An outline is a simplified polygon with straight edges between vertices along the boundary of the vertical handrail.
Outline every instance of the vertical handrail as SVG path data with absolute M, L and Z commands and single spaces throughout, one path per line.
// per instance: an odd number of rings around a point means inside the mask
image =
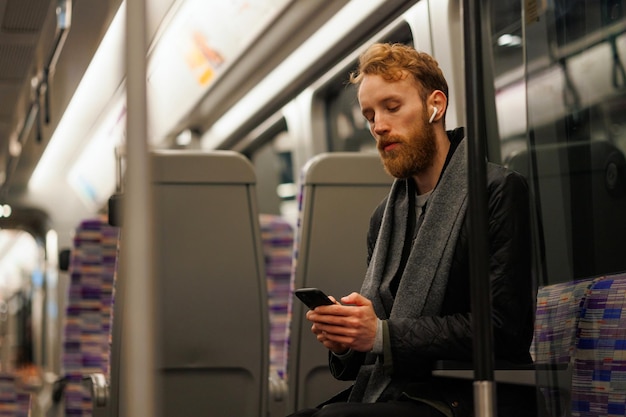
M 124 315 L 122 322 L 122 360 L 121 364 L 122 386 L 120 393 L 120 415 L 136 417 L 157 417 L 155 403 L 156 374 L 155 369 L 154 293 L 152 256 L 153 250 L 153 231 L 150 164 L 148 153 L 146 79 L 146 0 L 127 0 L 126 36 L 127 128 L 126 148 L 127 152 L 126 191 L 124 201 L 124 240 L 122 248 L 126 256 L 123 263 Z
M 487 126 L 483 109 L 485 105 L 483 59 L 482 15 L 481 5 L 486 4 L 485 0 L 464 0 L 463 5 L 465 70 L 468 155 L 468 210 L 470 233 L 470 266 L 474 370 L 474 410 L 476 416 L 489 417 L 496 415 L 494 373 L 491 291 L 488 270 L 488 239 L 485 142 L 487 138 Z

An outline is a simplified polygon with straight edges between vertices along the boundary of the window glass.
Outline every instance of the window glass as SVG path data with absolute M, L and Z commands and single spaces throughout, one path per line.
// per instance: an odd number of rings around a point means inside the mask
M 295 218 L 295 205 L 296 187 L 294 179 L 293 155 L 294 141 L 287 129 L 285 121 L 281 121 L 266 132 L 255 142 L 260 143 L 253 149 L 246 152 L 249 156 L 254 166 L 257 177 L 257 189 L 259 209 L 261 213 L 281 215 L 288 219 Z
M 626 19 L 624 15 L 625 0 L 552 0 L 548 1 L 498 0 L 490 3 L 498 130 L 500 134 L 502 162 L 525 175 L 532 191 L 535 268 L 539 287 L 626 271 L 623 241 L 626 231 L 626 121 L 624 110 L 626 106 Z M 581 286 L 540 288 L 535 328 L 535 343 L 530 352 L 538 363 L 536 381 L 541 382 L 540 393 L 550 416 L 573 415 L 585 409 L 600 410 L 603 405 L 588 405 L 607 396 L 598 392 L 615 383 L 615 377 L 611 378 L 611 349 L 603 350 L 602 346 L 612 346 L 611 336 L 597 325 L 609 316 L 601 317 L 591 325 L 589 316 L 598 314 L 597 305 L 613 305 L 606 300 L 590 302 L 586 325 L 574 325 L 583 314 L 576 303 L 584 293 Z M 545 308 L 549 298 L 558 300 L 558 307 Z M 543 364 L 557 365 L 545 373 Z M 569 374 L 565 376 L 558 370 L 568 367 Z M 576 344 L 576 350 L 567 349 L 570 342 Z
M 519 0 L 491 1 L 492 31 L 492 49 L 494 68 L 496 109 L 498 117 L 498 125 L 501 142 L 500 147 L 500 160 L 506 162 L 511 157 L 521 151 L 527 151 L 526 131 L 527 127 L 525 116 L 525 80 L 523 76 L 524 60 L 522 38 L 521 5 Z
M 531 185 L 536 205 L 537 229 L 542 283 L 553 283 L 626 270 L 621 242 L 626 232 L 626 171 L 626 120 L 623 116 L 626 105 L 626 19 L 624 15 L 625 0 L 586 1 L 582 0 L 556 0 L 549 2 L 537 2 L 537 8 L 525 10 L 526 22 L 522 22 L 522 5 L 534 3 L 506 0 L 491 3 L 497 115 L 502 148 L 502 161 L 527 176 Z

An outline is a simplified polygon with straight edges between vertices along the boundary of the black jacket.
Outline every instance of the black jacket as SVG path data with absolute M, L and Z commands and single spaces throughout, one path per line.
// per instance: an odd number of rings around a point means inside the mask
M 534 310 L 534 289 L 531 272 L 529 202 L 529 194 L 526 180 L 517 173 L 493 164 L 488 164 L 487 172 L 489 265 L 492 301 L 492 318 L 494 333 L 495 359 L 519 364 L 530 363 L 529 349 L 533 334 Z M 435 396 L 466 411 L 460 414 L 470 413 L 472 393 L 471 381 L 449 381 L 430 378 L 430 368 L 435 361 L 444 360 L 472 361 L 472 337 L 470 296 L 469 241 L 470 232 L 466 215 L 456 246 L 440 315 L 413 320 L 391 319 L 387 321 L 393 365 L 392 384 L 387 399 L 396 399 L 398 391 L 408 396 L 421 398 Z M 331 373 L 339 379 L 354 379 L 367 355 L 356 353 L 347 362 L 330 356 Z M 373 251 L 386 202 L 386 198 L 376 209 L 371 219 L 368 237 L 368 263 Z M 448 134 L 452 144 L 448 160 L 462 137 L 461 131 L 453 131 Z M 499 398 L 508 397 L 506 387 L 501 387 Z M 513 392 L 523 392 L 514 388 Z M 514 401 L 518 408 L 520 402 Z

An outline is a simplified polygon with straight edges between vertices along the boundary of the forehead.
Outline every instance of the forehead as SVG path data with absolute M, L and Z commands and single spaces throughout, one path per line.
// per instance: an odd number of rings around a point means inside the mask
M 409 95 L 413 95 L 419 92 L 415 81 L 411 77 L 406 76 L 398 80 L 387 80 L 380 75 L 372 74 L 368 74 L 363 77 L 358 90 L 358 97 L 361 107 L 368 106 L 380 101 L 389 99 L 396 96 L 401 97 Z

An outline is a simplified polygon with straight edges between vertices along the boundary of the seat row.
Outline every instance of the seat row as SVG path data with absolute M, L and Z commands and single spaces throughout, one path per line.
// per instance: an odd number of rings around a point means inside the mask
M 365 269 L 365 232 L 370 211 L 358 207 L 376 207 L 391 183 L 374 155 L 343 154 L 317 158 L 310 162 L 301 184 L 299 226 L 295 232 L 290 224 L 279 216 L 256 213 L 253 171 L 247 160 L 232 152 L 215 152 L 199 155 L 162 152 L 153 156 L 156 233 L 156 282 L 160 293 L 165 295 L 159 304 L 158 320 L 161 335 L 160 378 L 163 385 L 165 414 L 190 415 L 209 412 L 213 415 L 259 415 L 259 410 L 269 409 L 277 415 L 316 402 L 335 389 L 336 384 L 324 369 L 326 358 L 314 339 L 302 331 L 304 310 L 299 304 L 292 304 L 292 292 L 295 287 L 315 285 L 332 294 L 342 295 L 358 289 Z M 71 281 L 66 318 L 64 352 L 65 411 L 74 415 L 88 416 L 96 412 L 88 398 L 98 390 L 88 391 L 84 381 L 89 375 L 100 374 L 108 381 L 119 353 L 119 342 L 111 339 L 111 327 L 123 321 L 121 317 L 113 317 L 113 283 L 117 268 L 106 262 L 118 249 L 105 236 L 119 237 L 118 228 L 107 225 L 104 219 L 83 221 L 77 230 L 70 268 Z M 114 309 L 129 315 L 128 301 L 118 296 Z M 342 200 L 346 203 L 343 210 L 324 211 L 324 207 Z
M 292 292 L 297 287 L 317 287 L 337 297 L 359 289 L 366 267 L 366 232 L 370 213 L 388 192 L 391 180 L 383 171 L 377 156 L 351 153 L 319 155 L 307 164 L 300 181 L 298 225 L 295 230 L 280 216 L 261 214 L 256 211 L 253 167 L 241 156 L 227 151 L 197 155 L 161 153 L 154 156 L 155 213 L 157 218 L 157 252 L 157 285 L 164 297 L 158 313 L 164 347 L 158 367 L 166 389 L 162 398 L 164 415 L 195 415 L 282 416 L 299 408 L 313 406 L 345 387 L 346 383 L 333 380 L 327 369 L 326 353 L 309 333 L 305 306 L 293 301 Z M 620 304 L 625 300 L 623 275 L 551 285 L 540 289 L 537 298 L 537 318 L 532 351 L 539 370 L 530 376 L 542 389 L 553 415 L 613 415 L 624 409 L 625 376 L 623 323 Z M 113 360 L 120 353 L 115 341 L 111 345 L 109 328 L 92 317 L 81 322 L 87 334 L 96 328 L 107 332 L 106 347 L 112 346 Z M 94 296 L 92 279 L 79 281 L 87 314 Z M 93 366 L 93 346 L 79 360 L 74 356 L 73 362 Z M 72 415 L 92 416 L 91 404 L 82 397 L 83 415 L 72 409 Z M 106 374 L 111 367 L 102 359 L 100 369 Z M 77 372 L 84 376 L 94 370 L 85 367 Z M 109 320 L 112 310 L 105 309 L 104 321 Z

